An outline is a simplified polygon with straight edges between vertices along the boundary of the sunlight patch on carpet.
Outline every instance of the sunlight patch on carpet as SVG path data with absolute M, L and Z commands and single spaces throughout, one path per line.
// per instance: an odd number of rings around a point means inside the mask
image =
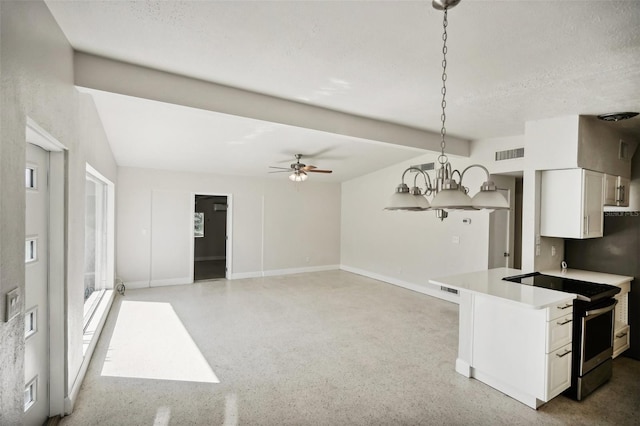
M 219 380 L 175 312 L 170 303 L 127 301 L 122 301 L 116 323 L 102 369 L 102 376 L 123 377 L 213 383 L 219 383 Z

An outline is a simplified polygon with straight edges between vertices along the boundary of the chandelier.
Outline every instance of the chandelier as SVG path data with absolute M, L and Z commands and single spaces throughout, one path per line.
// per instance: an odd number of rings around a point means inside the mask
M 491 181 L 488 169 L 480 164 L 474 164 L 467 167 L 461 172 L 454 170 L 445 153 L 446 119 L 447 42 L 448 10 L 458 4 L 461 0 L 433 0 L 432 5 L 435 9 L 444 11 L 443 26 L 442 70 L 441 131 L 441 152 L 437 159 L 439 165 L 433 182 L 428 174 L 418 167 L 409 167 L 403 172 L 401 184 L 397 186 L 395 193 L 391 196 L 388 207 L 384 210 L 398 210 L 417 211 L 436 210 L 436 216 L 442 220 L 448 216 L 447 210 L 507 209 L 509 205 L 504 196 L 497 191 L 497 186 Z M 465 173 L 470 169 L 478 167 L 485 171 L 486 179 L 479 191 L 473 198 L 468 195 L 469 189 L 462 184 Z M 405 182 L 405 175 L 410 171 L 418 172 L 414 178 L 414 185 L 410 188 Z M 416 184 L 419 176 L 423 177 L 425 186 L 424 191 Z M 433 199 L 430 203 L 426 197 L 433 195 Z

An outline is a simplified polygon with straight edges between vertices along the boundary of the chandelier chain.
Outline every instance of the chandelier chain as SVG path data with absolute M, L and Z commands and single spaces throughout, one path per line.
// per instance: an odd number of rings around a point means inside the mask
M 446 7 L 444 11 L 442 41 L 443 39 L 442 55 L 443 53 L 442 68 L 442 87 L 441 92 L 442 96 L 441 105 L 442 110 L 441 117 L 442 126 L 441 129 L 441 154 L 438 158 L 438 162 L 443 165 L 447 163 L 448 159 L 445 153 L 446 119 L 446 94 L 447 90 L 446 85 L 447 76 L 446 72 L 447 64 L 447 29 L 448 23 L 447 12 L 448 12 Z

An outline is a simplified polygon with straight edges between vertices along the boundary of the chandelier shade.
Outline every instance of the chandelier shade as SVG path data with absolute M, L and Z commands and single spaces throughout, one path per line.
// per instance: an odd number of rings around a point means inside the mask
M 472 199 L 466 193 L 459 189 L 443 189 L 437 193 L 431 203 L 432 208 L 437 209 L 466 209 L 472 205 Z
M 472 206 L 477 209 L 507 209 L 510 207 L 508 202 L 502 194 L 496 190 L 480 190 L 472 199 Z

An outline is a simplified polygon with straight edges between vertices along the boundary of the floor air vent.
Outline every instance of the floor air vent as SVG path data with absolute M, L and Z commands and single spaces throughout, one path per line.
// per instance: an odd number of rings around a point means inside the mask
M 495 152 L 495 160 L 498 161 L 519 158 L 523 158 L 524 156 L 524 148 L 516 148 L 518 149 L 513 149 Z

